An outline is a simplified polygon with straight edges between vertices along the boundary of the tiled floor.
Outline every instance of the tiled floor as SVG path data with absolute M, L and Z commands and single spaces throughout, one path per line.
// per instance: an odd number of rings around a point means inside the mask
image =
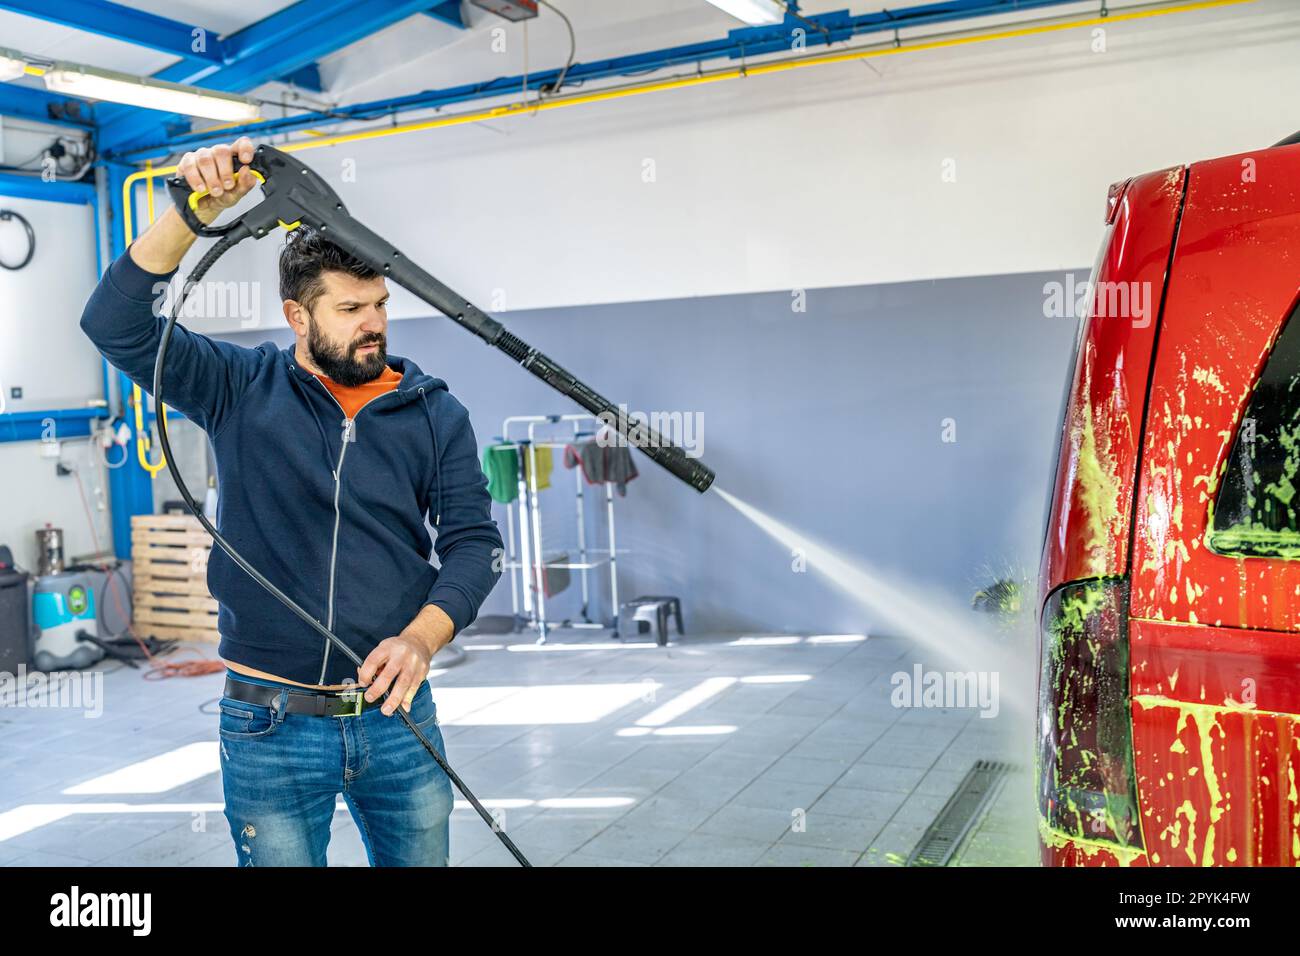
M 593 632 L 559 631 L 542 650 L 527 635 L 461 636 L 467 662 L 432 677 L 450 763 L 481 800 L 503 816 L 506 829 L 535 865 L 879 866 L 900 864 L 976 758 L 1008 759 L 1027 767 L 1023 743 L 1011 744 L 1010 717 L 983 719 L 973 709 L 898 709 L 890 703 L 890 674 L 913 666 L 908 644 L 887 638 L 689 636 L 678 646 L 615 645 Z M 221 676 L 146 681 L 137 670 L 119 669 L 103 675 L 103 716 L 89 720 L 77 709 L 0 706 L 0 865 L 234 865 L 235 855 L 222 811 L 214 707 Z M 955 862 L 963 865 L 1035 863 L 1036 857 L 1029 775 L 1014 774 Z M 458 799 L 451 835 L 453 865 L 511 865 L 510 856 L 465 801 Z M 340 801 L 329 851 L 331 865 L 366 864 L 357 829 Z

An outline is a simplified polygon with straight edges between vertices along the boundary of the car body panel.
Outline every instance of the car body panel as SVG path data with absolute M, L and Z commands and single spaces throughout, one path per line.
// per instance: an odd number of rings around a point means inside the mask
M 1297 774 L 1300 770 L 1300 634 L 1130 620 L 1131 685 L 1135 767 L 1144 843 L 1152 865 L 1196 865 L 1293 866 L 1300 862 L 1300 800 L 1297 796 Z M 1257 705 L 1256 688 L 1276 687 L 1269 709 Z
M 1300 562 L 1222 556 L 1205 548 L 1209 506 L 1225 468 L 1240 420 L 1273 343 L 1300 290 L 1300 147 L 1291 147 L 1193 165 L 1159 335 L 1159 347 L 1153 374 L 1137 508 L 1130 613 L 1137 618 L 1283 631 L 1300 629 Z M 1256 181 L 1242 184 L 1244 169 L 1252 169 Z
M 1135 322 L 1123 316 L 1099 315 L 1095 304 L 1083 322 L 1062 433 L 1051 509 L 1049 513 L 1040 577 L 1039 608 L 1049 592 L 1067 581 L 1124 574 L 1127 567 L 1134 487 L 1137 474 L 1141 413 L 1145 400 L 1157 323 L 1151 314 Z M 1138 283 L 1151 291 L 1151 303 L 1159 304 L 1183 191 L 1183 169 L 1175 168 L 1134 178 L 1125 191 L 1093 274 L 1093 285 Z
M 1300 765 L 1300 561 L 1218 555 L 1205 546 L 1213 500 L 1256 381 L 1300 291 L 1300 148 L 1290 147 L 1195 164 L 1190 171 L 1186 202 L 1161 322 L 1139 482 L 1130 594 L 1131 636 L 1130 650 L 1134 756 L 1146 844 L 1152 862 L 1174 865 L 1296 865 L 1300 858 L 1295 775 Z
M 1223 555 L 1207 547 L 1213 502 L 1253 388 L 1300 293 L 1300 145 L 1266 149 L 1157 173 L 1186 192 L 1171 231 L 1168 206 L 1144 176 L 1129 185 L 1129 234 L 1145 258 L 1158 259 L 1162 233 L 1169 270 L 1157 322 L 1150 327 L 1091 318 L 1083 330 L 1066 415 L 1040 576 L 1040 603 L 1060 585 L 1089 577 L 1127 577 L 1129 586 L 1129 686 L 1134 766 L 1145 850 L 1133 851 L 1051 830 L 1040 820 L 1041 859 L 1047 865 L 1300 865 L 1300 601 L 1300 560 Z M 1155 268 L 1135 269 L 1134 248 L 1117 250 L 1119 232 L 1107 236 L 1099 278 L 1154 275 Z M 1146 180 L 1150 202 L 1132 189 Z

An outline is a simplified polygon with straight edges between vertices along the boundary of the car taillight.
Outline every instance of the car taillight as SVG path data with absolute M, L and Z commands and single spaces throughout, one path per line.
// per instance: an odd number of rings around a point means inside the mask
M 1137 848 L 1142 848 L 1133 763 L 1129 702 L 1128 587 L 1127 579 L 1104 579 L 1073 583 L 1057 589 L 1047 599 L 1042 616 L 1039 698 L 1038 763 L 1040 812 L 1051 827 L 1072 836 Z
M 1114 224 L 1124 194 L 1131 180 L 1126 180 L 1111 184 L 1108 190 L 1107 205 L 1105 220 L 1106 225 Z

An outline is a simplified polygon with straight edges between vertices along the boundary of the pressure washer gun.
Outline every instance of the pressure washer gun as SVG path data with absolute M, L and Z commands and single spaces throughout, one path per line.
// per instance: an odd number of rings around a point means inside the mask
M 382 275 L 389 278 L 504 353 L 546 383 L 610 425 L 648 457 L 703 494 L 714 481 L 715 472 L 641 422 L 631 420 L 614 405 L 547 356 L 517 338 L 500 323 L 415 264 L 392 245 L 352 217 L 333 189 L 315 172 L 296 158 L 268 145 L 260 145 L 248 167 L 261 182 L 264 200 L 232 221 L 217 227 L 203 224 L 194 211 L 202 193 L 192 191 L 184 177 L 174 176 L 166 180 L 169 193 L 188 227 L 199 236 L 223 238 L 219 255 L 244 238 L 262 238 L 279 226 L 289 230 L 306 223 Z

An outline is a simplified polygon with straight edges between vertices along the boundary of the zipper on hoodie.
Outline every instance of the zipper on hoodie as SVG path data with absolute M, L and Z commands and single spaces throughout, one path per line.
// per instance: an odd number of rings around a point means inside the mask
M 346 413 L 337 399 L 319 379 L 312 376 L 344 415 L 342 422 L 343 438 L 340 454 L 333 472 L 334 484 L 334 506 L 335 516 L 329 570 L 328 605 L 326 626 L 332 633 L 334 625 L 334 609 L 338 536 L 341 514 L 339 505 L 342 469 L 348 445 L 355 440 L 355 431 L 356 419 L 364 409 L 374 402 L 396 392 L 396 389 L 374 397 L 365 403 L 352 418 L 347 418 Z M 324 639 L 324 650 L 318 685 L 324 684 L 331 649 L 331 645 L 328 639 Z

